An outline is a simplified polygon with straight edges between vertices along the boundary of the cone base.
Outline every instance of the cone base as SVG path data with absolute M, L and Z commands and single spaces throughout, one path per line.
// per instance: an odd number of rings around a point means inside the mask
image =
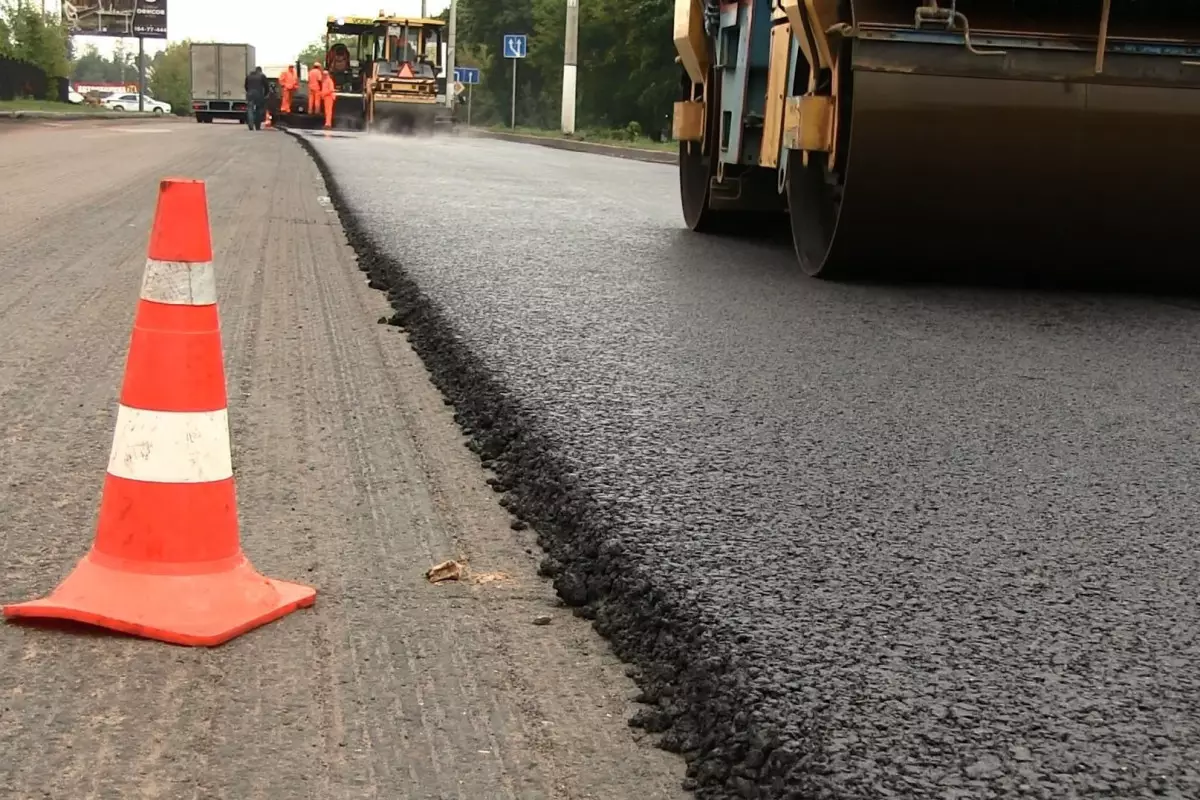
M 63 619 L 102 627 L 128 634 L 186 646 L 216 646 L 315 602 L 316 590 L 304 585 L 270 579 L 259 574 L 243 556 L 239 564 L 224 572 L 196 575 L 149 574 L 115 569 L 97 562 L 90 552 L 47 598 L 4 606 L 3 613 L 8 618 Z

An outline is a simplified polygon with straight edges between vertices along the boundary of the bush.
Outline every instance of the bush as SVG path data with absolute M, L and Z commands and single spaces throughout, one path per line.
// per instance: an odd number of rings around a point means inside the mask
M 42 69 L 31 63 L 26 61 L 0 56 L 0 101 L 9 101 L 19 98 L 58 99 L 57 83 L 50 82 Z M 53 84 L 54 90 L 50 91 Z

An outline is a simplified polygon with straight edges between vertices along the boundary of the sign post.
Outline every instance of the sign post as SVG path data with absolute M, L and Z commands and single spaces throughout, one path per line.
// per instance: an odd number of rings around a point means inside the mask
M 563 134 L 572 135 L 575 130 L 578 25 L 579 5 L 578 0 L 567 0 L 562 91 L 561 126 Z
M 517 61 L 526 57 L 527 53 L 527 35 L 513 34 L 505 34 L 503 38 L 503 54 L 505 58 L 512 60 L 512 88 L 511 111 L 511 127 L 515 129 L 516 93 L 517 87 Z
M 140 114 L 145 112 L 144 102 L 146 91 L 146 65 L 144 44 L 146 40 L 144 36 L 138 36 L 139 48 L 139 53 L 138 64 L 139 72 L 138 95 L 138 110 Z
M 445 73 L 448 83 L 455 71 L 456 61 L 456 36 L 457 0 L 450 0 L 448 17 L 447 38 L 445 49 Z M 452 97 L 448 85 L 445 98 L 447 109 L 452 109 L 457 101 L 456 97 Z
M 467 95 L 467 117 L 466 124 L 470 128 L 471 116 L 472 86 L 480 83 L 480 72 L 479 68 L 459 67 L 454 69 L 454 77 L 455 81 L 462 84 L 466 87 Z
M 145 112 L 146 76 L 145 38 L 167 40 L 167 12 L 168 0 L 77 0 L 71 3 L 59 2 L 59 15 L 68 35 L 101 36 L 119 39 L 138 38 L 138 76 L 137 87 L 139 112 Z M 122 83 L 124 80 L 124 61 L 122 61 Z M 42 1 L 43 13 L 46 4 Z

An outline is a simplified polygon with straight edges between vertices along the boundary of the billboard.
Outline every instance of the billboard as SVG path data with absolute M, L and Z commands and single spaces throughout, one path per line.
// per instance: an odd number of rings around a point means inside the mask
M 167 0 L 62 0 L 61 4 L 63 20 L 70 34 L 96 36 L 167 39 Z

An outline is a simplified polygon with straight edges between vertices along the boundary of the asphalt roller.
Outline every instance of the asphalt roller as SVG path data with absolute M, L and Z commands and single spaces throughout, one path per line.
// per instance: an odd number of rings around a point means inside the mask
M 681 201 L 686 225 L 698 232 L 739 232 L 771 222 L 789 223 L 799 264 L 807 275 L 837 279 L 863 270 L 893 272 L 909 264 L 955 267 L 970 265 L 1135 270 L 1186 265 L 1200 238 L 1188 197 L 1200 183 L 1200 2 L 1145 0 L 675 0 L 674 41 L 683 73 L 673 124 L 679 155 Z
M 395 64 L 380 61 L 365 82 L 364 104 L 367 130 L 387 133 L 428 135 L 452 129 L 455 122 L 454 109 L 447 106 L 439 90 L 444 91 L 445 79 L 437 77 L 433 64 L 428 62 L 412 65 L 406 62 Z

